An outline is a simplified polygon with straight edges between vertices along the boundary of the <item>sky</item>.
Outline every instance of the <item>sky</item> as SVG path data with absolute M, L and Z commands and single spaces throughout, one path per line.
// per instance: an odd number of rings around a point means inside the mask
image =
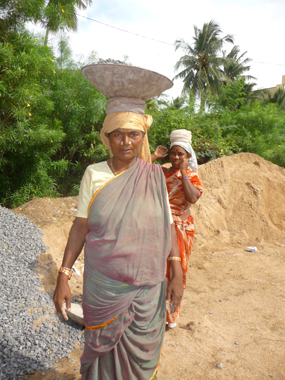
M 222 31 L 221 36 L 232 34 L 242 53 L 247 52 L 246 57 L 252 58 L 250 75 L 256 77 L 256 85 L 255 89 L 273 87 L 281 83 L 282 77 L 285 73 L 285 48 L 284 44 L 285 18 L 285 0 L 177 0 L 173 1 L 157 0 L 93 0 L 93 4 L 83 11 L 78 11 L 78 14 L 99 21 L 95 22 L 78 15 L 78 31 L 68 33 L 70 46 L 74 56 L 84 63 L 92 51 L 96 52 L 96 56 L 105 59 L 110 58 L 118 60 L 124 60 L 124 56 L 128 56 L 128 62 L 135 66 L 141 67 L 158 72 L 172 79 L 177 73 L 174 69 L 175 64 L 183 54 L 182 49 L 175 52 L 174 43 L 176 39 L 183 39 L 191 44 L 194 36 L 194 25 L 200 28 L 207 22 L 213 19 L 219 24 Z M 175 80 L 173 88 L 164 92 L 172 98 L 181 95 L 183 82 Z M 230 51 L 232 45 L 226 45 L 225 50 Z M 51 42 L 57 38 L 51 35 Z M 104 23 L 114 27 L 109 27 L 100 23 Z M 129 33 L 118 30 L 126 29 Z M 148 37 L 144 38 L 137 35 Z

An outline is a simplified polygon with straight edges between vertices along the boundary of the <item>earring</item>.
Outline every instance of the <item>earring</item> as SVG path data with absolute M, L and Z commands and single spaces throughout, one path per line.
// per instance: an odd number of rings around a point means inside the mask
M 122 140 L 120 144 L 123 145 L 123 141 Z

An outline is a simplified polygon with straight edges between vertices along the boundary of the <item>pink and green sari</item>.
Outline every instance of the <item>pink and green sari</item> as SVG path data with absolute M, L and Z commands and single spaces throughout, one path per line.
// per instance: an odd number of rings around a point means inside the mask
M 85 330 L 85 347 L 81 362 L 82 380 L 144 380 L 154 379 L 159 361 L 165 326 L 165 278 L 167 257 L 171 249 L 169 208 L 166 197 L 166 188 L 164 176 L 160 166 L 150 164 L 139 159 L 136 163 L 129 169 L 111 180 L 95 193 L 90 203 L 88 222 L 89 232 L 86 237 L 83 303 Z

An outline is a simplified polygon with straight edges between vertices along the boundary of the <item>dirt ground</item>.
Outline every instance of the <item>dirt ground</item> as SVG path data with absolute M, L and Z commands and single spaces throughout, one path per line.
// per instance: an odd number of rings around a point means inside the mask
M 195 219 L 195 236 L 188 274 L 188 281 L 182 304 L 182 310 L 177 329 L 166 331 L 158 376 L 158 380 L 231 380 L 250 379 L 255 380 L 272 379 L 285 380 L 285 259 L 285 170 L 253 154 L 240 154 L 209 162 L 198 169 L 204 191 L 202 198 L 191 209 Z M 50 249 L 39 257 L 39 274 L 43 284 L 43 291 L 49 291 L 54 288 L 58 269 L 61 263 L 64 248 L 75 213 L 77 197 L 56 199 L 35 199 L 15 210 L 26 216 L 44 232 L 43 241 Z M 79 370 L 79 359 L 82 352 L 79 345 L 69 357 L 58 361 L 55 371 L 43 373 L 39 372 L 26 378 L 31 380 L 80 379 Z M 83 254 L 75 265 L 80 273 L 71 280 L 72 295 L 80 295 L 82 291 L 82 278 Z M 249 246 L 257 246 L 257 252 L 248 252 L 244 250 Z M 48 275 L 43 275 L 43 269 L 47 264 L 51 268 Z

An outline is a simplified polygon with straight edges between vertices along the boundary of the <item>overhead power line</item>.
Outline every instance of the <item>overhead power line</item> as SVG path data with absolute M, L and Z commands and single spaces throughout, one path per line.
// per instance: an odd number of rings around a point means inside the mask
M 85 16 L 79 14 L 75 14 L 78 16 L 86 19 L 103 25 L 120 31 L 137 36 L 143 38 L 147 39 L 161 43 L 172 46 L 174 46 L 174 44 L 156 39 L 151 37 L 145 36 L 138 33 L 131 32 L 127 30 L 102 22 Z M 264 62 L 254 61 L 252 60 L 251 62 L 262 64 L 275 65 L 281 66 L 285 66 L 285 64 L 273 63 Z
M 174 44 L 159 40 L 136 33 L 128 31 L 124 29 L 120 28 L 114 26 L 97 20 L 84 16 L 77 14 L 76 15 L 92 21 L 106 26 L 111 28 L 119 30 L 126 33 L 132 34 L 136 36 L 140 37 L 161 43 L 169 45 L 174 46 Z
M 264 62 L 254 61 L 252 59 L 252 62 L 256 63 L 265 64 L 272 65 L 285 66 L 285 64 L 273 63 Z

